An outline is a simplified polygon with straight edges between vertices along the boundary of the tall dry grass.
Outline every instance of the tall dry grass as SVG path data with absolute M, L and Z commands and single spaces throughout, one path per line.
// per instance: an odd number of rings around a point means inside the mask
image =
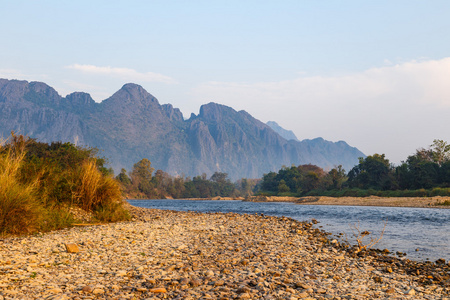
M 90 160 L 84 162 L 79 170 L 73 176 L 73 185 L 74 190 L 72 191 L 73 203 L 86 211 L 93 211 L 96 217 L 101 221 L 114 221 L 125 220 L 129 218 L 128 214 L 122 204 L 122 192 L 119 184 L 113 177 L 103 175 L 98 169 L 95 160 Z
M 20 169 L 24 163 L 25 153 L 24 148 L 16 148 L 5 150 L 0 145 L 0 150 L 2 150 L 2 155 L 0 155 L 0 235 L 26 233 L 36 230 L 39 226 L 43 212 L 43 207 L 37 197 L 37 191 L 40 181 L 36 178 L 27 184 L 20 183 Z

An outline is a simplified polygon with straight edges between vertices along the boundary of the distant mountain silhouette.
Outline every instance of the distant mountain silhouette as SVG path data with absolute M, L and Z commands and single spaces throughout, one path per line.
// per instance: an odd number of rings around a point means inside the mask
M 180 110 L 169 104 L 160 105 L 158 100 L 138 85 L 130 83 L 125 85 L 111 97 L 100 103 L 95 103 L 89 94 L 78 92 L 62 97 L 52 88 L 44 83 L 0 79 L 0 133 L 4 138 L 9 136 L 11 131 L 29 136 L 43 142 L 60 141 L 99 148 L 117 173 L 122 167 L 130 171 L 134 163 L 144 158 L 148 158 L 155 169 L 161 169 L 174 175 L 194 176 L 204 173 L 210 176 L 216 171 L 225 172 L 234 180 L 242 177 L 257 178 L 270 171 L 275 171 L 284 165 L 315 164 L 326 169 L 342 164 L 347 171 L 354 166 L 364 154 L 342 141 L 336 143 L 320 139 L 298 141 L 285 139 L 267 125 L 259 121 L 244 111 L 238 111 L 223 105 L 212 103 L 201 106 L 200 113 L 185 120 Z
M 273 121 L 268 121 L 266 124 L 274 130 L 274 131 L 287 140 L 292 140 L 299 141 L 295 134 L 290 130 L 287 130 L 283 128 L 277 123 Z

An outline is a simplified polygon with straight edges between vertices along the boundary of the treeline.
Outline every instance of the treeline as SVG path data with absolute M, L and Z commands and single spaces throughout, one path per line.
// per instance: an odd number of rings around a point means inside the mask
M 151 167 L 151 162 L 145 158 L 134 164 L 130 174 L 124 169 L 115 177 L 121 184 L 126 195 L 132 198 L 160 199 L 171 198 L 175 199 L 190 198 L 213 198 L 218 196 L 223 197 L 245 197 L 253 194 L 259 180 L 251 179 L 241 179 L 234 183 L 229 179 L 227 173 L 216 172 L 209 178 L 204 174 L 191 178 L 183 176 L 173 176 L 161 170 L 157 170 L 154 174 L 154 168 Z
M 384 154 L 376 154 L 360 159 L 358 164 L 347 173 L 340 165 L 327 172 L 315 165 L 306 165 L 283 167 L 277 172 L 270 172 L 261 179 L 241 179 L 233 183 L 226 173 L 216 172 L 209 178 L 204 174 L 192 178 L 183 176 L 172 176 L 161 170 L 154 171 L 148 159 L 143 159 L 135 164 L 129 173 L 123 169 L 114 179 L 113 170 L 106 167 L 105 160 L 97 156 L 97 149 L 79 147 L 70 143 L 55 142 L 48 144 L 12 134 L 9 140 L 0 144 L 0 235 L 15 233 L 46 231 L 66 227 L 78 221 L 76 211 L 88 212 L 96 221 L 112 221 L 127 220 L 129 216 L 123 205 L 124 194 L 130 198 L 160 199 L 169 198 L 179 199 L 184 198 L 245 197 L 255 194 L 295 196 L 315 195 L 338 196 L 363 196 L 374 195 L 387 197 L 398 196 L 450 196 L 450 145 L 441 140 L 435 140 L 428 149 L 419 149 L 398 166 L 391 164 Z
M 373 195 L 390 197 L 439 196 L 450 196 L 450 145 L 441 140 L 434 140 L 433 144 L 427 149 L 418 149 L 415 154 L 410 156 L 398 166 L 391 164 L 384 154 L 376 154 L 360 159 L 358 164 L 347 173 L 339 166 L 328 172 L 314 165 L 307 165 L 284 167 L 276 173 L 271 172 L 263 176 L 260 193 L 272 195 L 288 195 L 297 196 L 314 195 L 337 196 L 355 196 L 359 197 Z
M 17 136 L 13 133 L 9 140 L 0 144 L 0 235 L 37 232 L 58 229 L 69 226 L 75 222 L 79 222 L 72 212 L 79 210 L 90 213 L 96 221 L 114 221 L 125 220 L 129 218 L 127 211 L 123 207 L 122 194 L 119 183 L 112 176 L 111 171 L 104 166 L 105 161 L 97 156 L 97 149 L 78 147 L 70 143 L 63 143 L 59 142 L 48 144 L 29 139 L 21 135 Z

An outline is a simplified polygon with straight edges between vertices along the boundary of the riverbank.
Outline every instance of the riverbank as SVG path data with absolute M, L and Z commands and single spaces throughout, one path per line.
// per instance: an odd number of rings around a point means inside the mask
M 215 213 L 208 214 L 144 209 L 132 207 L 133 222 L 71 228 L 33 236 L 0 239 L 0 299 L 180 299 L 429 299 L 441 299 L 450 298 L 450 266 L 442 262 L 438 264 L 412 262 L 378 254 L 366 255 L 350 251 L 340 246 L 337 241 L 329 241 L 326 234 L 312 227 L 310 223 L 298 222 L 291 219 L 265 216 Z
M 445 202 L 450 203 L 450 197 L 442 197 L 438 196 L 434 197 L 395 197 L 387 198 L 374 196 L 364 197 L 332 197 L 318 196 L 296 197 L 266 196 L 253 196 L 245 199 L 246 201 L 259 202 L 290 202 L 301 205 L 331 205 L 354 206 L 370 206 L 393 207 L 406 207 L 429 208 L 450 208 L 450 205 L 441 205 Z

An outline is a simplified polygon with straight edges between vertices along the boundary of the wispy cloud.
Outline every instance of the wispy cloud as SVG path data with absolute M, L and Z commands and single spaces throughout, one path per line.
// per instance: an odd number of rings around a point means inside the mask
M 86 73 L 102 75 L 110 76 L 114 77 L 119 78 L 126 81 L 155 82 L 170 84 L 177 83 L 174 79 L 168 76 L 161 74 L 157 73 L 149 72 L 142 73 L 130 68 L 122 68 L 106 66 L 106 67 L 91 65 L 75 64 L 67 66 L 67 68 L 79 71 Z
M 304 104 L 310 103 L 314 100 L 329 104 L 334 103 L 341 105 L 345 103 L 367 103 L 374 100 L 378 101 L 382 100 L 392 103 L 407 98 L 408 103 L 433 103 L 441 105 L 450 106 L 450 86 L 448 82 L 450 75 L 450 58 L 445 58 L 441 60 L 416 61 L 370 69 L 362 72 L 341 76 L 328 77 L 320 76 L 309 77 L 305 76 L 290 80 L 275 82 L 242 83 L 228 82 L 206 82 L 191 90 L 195 96 L 205 99 L 214 99 L 230 101 L 237 104 L 256 103 L 261 101 L 278 104 L 285 101 L 289 103 Z
M 362 72 L 337 76 L 303 76 L 290 80 L 275 82 L 243 83 L 223 82 L 209 82 L 201 84 L 192 90 L 192 97 L 201 102 L 215 101 L 239 109 L 244 109 L 263 121 L 274 120 L 288 129 L 293 129 L 299 138 L 310 138 L 320 136 L 332 139 L 343 139 L 371 154 L 378 151 L 390 154 L 393 160 L 398 162 L 419 147 L 425 147 L 431 143 L 434 138 L 450 139 L 447 129 L 450 125 L 448 118 L 450 111 L 450 57 L 438 60 L 412 61 L 369 69 Z

